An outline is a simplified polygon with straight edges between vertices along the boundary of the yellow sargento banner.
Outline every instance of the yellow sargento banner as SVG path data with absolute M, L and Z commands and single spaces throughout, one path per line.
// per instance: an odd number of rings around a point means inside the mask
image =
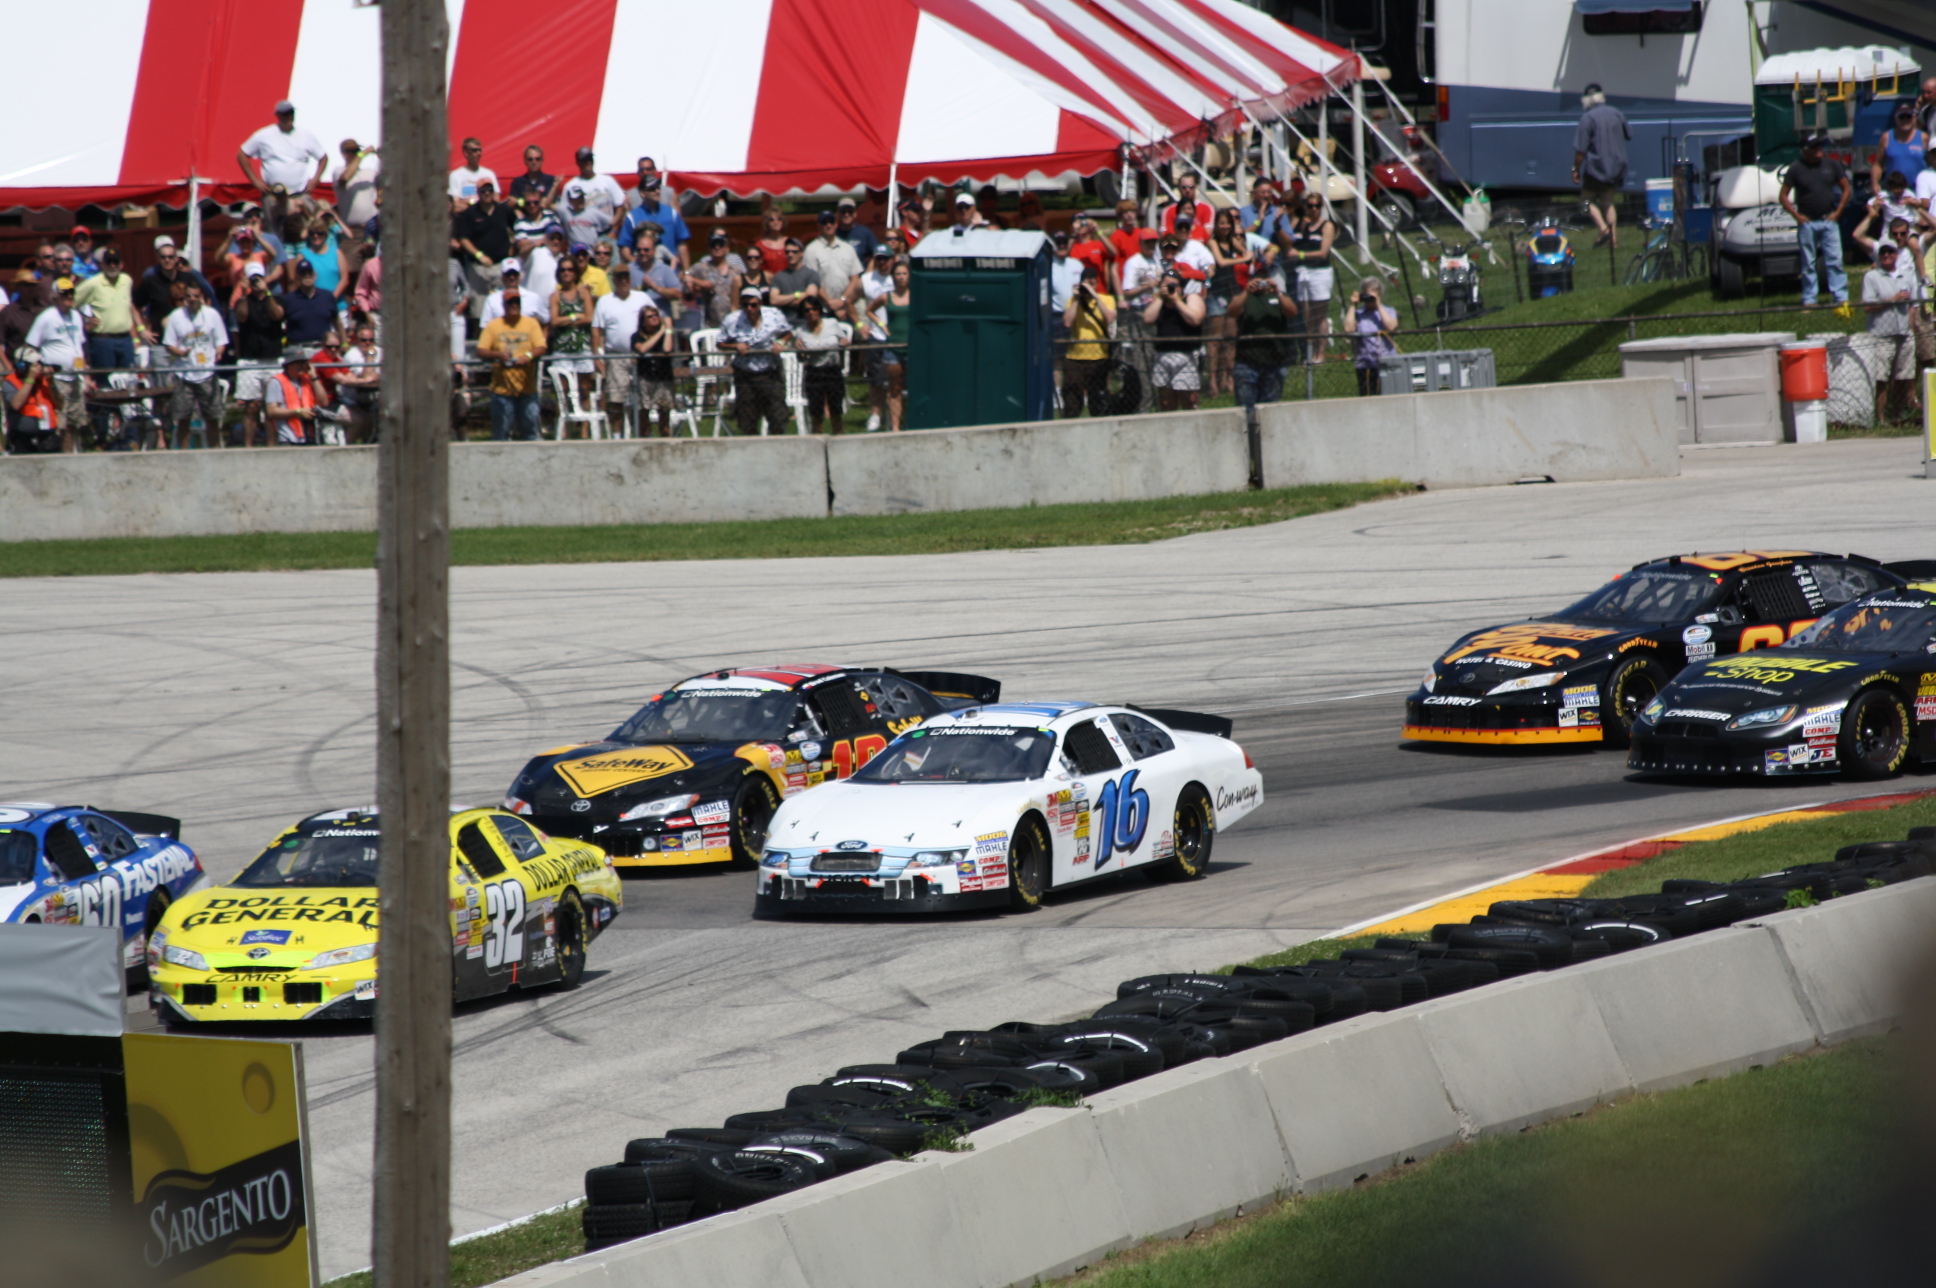
M 144 1262 L 159 1281 L 188 1288 L 311 1288 L 316 1281 L 305 1149 L 300 1045 L 294 1043 L 129 1033 L 122 1038 L 138 1240 Z

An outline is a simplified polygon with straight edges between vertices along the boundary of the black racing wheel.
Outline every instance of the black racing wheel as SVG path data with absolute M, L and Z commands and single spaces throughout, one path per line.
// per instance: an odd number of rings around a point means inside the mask
M 1050 842 L 1040 818 L 1030 814 L 1019 822 L 1010 841 L 1008 861 L 1012 909 L 1019 911 L 1032 911 L 1040 906 L 1049 884 L 1050 858 Z
M 780 804 L 779 796 L 770 779 L 763 772 L 755 771 L 746 775 L 735 795 L 732 807 L 733 826 L 731 844 L 733 860 L 744 865 L 756 865 L 764 852 L 769 825 Z
M 1201 877 L 1207 870 L 1214 839 L 1215 818 L 1209 792 L 1199 783 L 1190 783 L 1180 792 L 1174 812 L 1173 831 L 1174 852 L 1171 857 L 1150 865 L 1144 869 L 1150 880 L 1160 881 L 1193 880 Z
M 1907 757 L 1910 743 L 1910 724 L 1906 704 L 1898 693 L 1879 684 L 1866 689 L 1849 702 L 1843 714 L 1837 749 L 1844 770 L 1851 777 L 1862 779 L 1880 779 L 1897 773 Z
M 1630 656 L 1618 664 L 1604 682 L 1600 712 L 1602 740 L 1609 747 L 1624 748 L 1629 745 L 1633 726 L 1640 712 L 1660 694 L 1668 679 L 1664 669 L 1650 657 Z
M 587 922 L 582 902 L 576 890 L 568 890 L 560 899 L 555 914 L 556 950 L 560 973 L 559 986 L 566 991 L 578 987 L 585 969 L 587 953 Z

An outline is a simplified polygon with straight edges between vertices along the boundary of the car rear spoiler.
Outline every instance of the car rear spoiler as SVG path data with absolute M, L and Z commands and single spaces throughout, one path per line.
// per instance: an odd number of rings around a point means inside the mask
M 1125 704 L 1129 709 L 1151 716 L 1173 729 L 1208 734 L 1227 739 L 1232 738 L 1235 723 L 1231 718 L 1204 713 L 1177 710 L 1139 707 L 1131 704 Z
M 992 704 L 1000 701 L 1001 685 L 999 681 L 974 675 L 939 671 L 893 671 L 925 688 L 939 698 L 961 701 L 971 704 Z
M 158 836 L 173 840 L 180 840 L 181 821 L 176 818 L 154 814 L 102 809 L 98 812 L 116 821 L 138 834 Z
M 1919 559 L 1887 563 L 1882 565 L 1884 569 L 1912 581 L 1936 580 L 1936 559 Z

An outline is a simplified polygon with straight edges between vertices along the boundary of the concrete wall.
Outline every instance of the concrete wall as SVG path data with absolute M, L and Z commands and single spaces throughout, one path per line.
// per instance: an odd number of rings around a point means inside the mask
M 1313 483 L 1348 482 L 1394 477 L 1436 488 L 1494 485 L 1547 476 L 1559 482 L 1676 475 L 1679 471 L 1678 424 L 1672 382 L 1665 379 L 1584 381 L 1398 396 L 1281 403 L 1260 408 L 1264 485 L 1271 488 Z
M 1737 1071 L 1824 1043 L 1888 1028 L 1901 1011 L 1897 989 L 1912 962 L 1936 941 L 1936 879 L 1924 879 L 1571 968 L 1496 984 L 1388 1013 L 1366 1015 L 1225 1058 L 1196 1062 L 1095 1096 L 1081 1109 L 1037 1109 L 972 1135 L 973 1151 L 884 1164 L 752 1207 L 503 1280 L 520 1288 L 640 1288 L 701 1281 L 711 1288 L 891 1288 L 915 1282 L 934 1288 L 996 1288 L 1064 1274 L 1147 1238 L 1179 1235 L 1285 1193 L 1334 1189 L 1466 1139 L 1515 1130 L 1625 1096 Z
M 1242 412 L 1226 410 L 861 436 L 452 445 L 452 520 L 455 527 L 600 525 L 877 514 L 1128 500 L 1242 491 L 1250 478 L 1249 449 Z M 1400 478 L 1437 487 L 1493 485 L 1546 474 L 1563 481 L 1672 475 L 1678 471 L 1671 383 L 1625 380 L 1273 405 L 1260 410 L 1265 486 Z M 0 458 L 0 541 L 363 530 L 375 527 L 376 448 L 352 447 Z

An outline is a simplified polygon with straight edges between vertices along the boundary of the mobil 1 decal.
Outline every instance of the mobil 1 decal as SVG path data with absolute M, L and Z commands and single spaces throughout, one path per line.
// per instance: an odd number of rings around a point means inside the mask
M 1095 870 L 1099 872 L 1115 852 L 1120 851 L 1125 859 L 1131 856 L 1143 840 L 1149 820 L 1150 804 L 1148 793 L 1136 786 L 1140 770 L 1130 770 L 1120 778 L 1107 782 L 1098 793 L 1096 809 L 1097 847 Z

